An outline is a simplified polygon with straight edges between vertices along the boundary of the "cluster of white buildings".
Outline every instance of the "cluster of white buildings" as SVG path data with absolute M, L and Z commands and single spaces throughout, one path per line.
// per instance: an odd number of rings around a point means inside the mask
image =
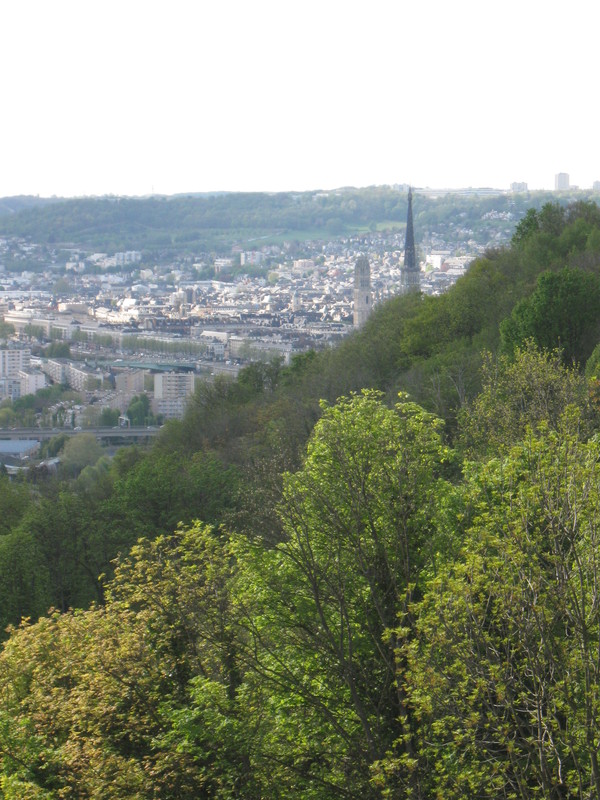
M 10 341 L 0 348 L 0 400 L 6 399 L 15 400 L 25 395 L 32 394 L 47 386 L 49 382 L 67 385 L 83 397 L 98 396 L 101 407 L 109 407 L 124 412 L 133 397 L 147 390 L 151 396 L 153 413 L 166 419 L 182 417 L 188 397 L 194 392 L 196 376 L 191 370 L 183 372 L 168 370 L 154 374 L 146 369 L 124 369 L 116 371 L 112 374 L 113 387 L 107 379 L 107 373 L 97 368 L 93 370 L 81 362 L 56 358 L 32 358 L 30 348 L 14 341 Z
M 67 385 L 78 392 L 93 391 L 101 386 L 102 380 L 98 373 L 89 369 L 82 365 L 69 361 L 49 358 L 47 359 L 40 359 L 41 370 L 55 383 Z
M 87 257 L 87 260 L 95 264 L 103 269 L 108 269 L 114 267 L 123 267 L 140 263 L 142 260 L 142 253 L 139 251 L 126 251 L 124 252 L 116 252 L 114 255 L 110 256 L 105 253 L 95 253 Z
M 29 336 L 70 343 L 77 360 L 44 357 L 32 365 L 30 349 L 16 342 L 4 349 L 11 354 L 0 365 L 0 400 L 34 393 L 49 381 L 64 384 L 83 394 L 92 393 L 109 407 L 123 411 L 132 397 L 144 391 L 151 395 L 153 412 L 166 418 L 180 417 L 194 387 L 195 373 L 210 377 L 211 370 L 234 373 L 241 362 L 279 357 L 287 364 L 295 353 L 332 344 L 352 330 L 354 305 L 354 269 L 357 258 L 367 256 L 370 270 L 370 297 L 374 305 L 401 291 L 403 235 L 384 238 L 371 234 L 304 247 L 295 259 L 286 254 L 286 246 L 263 252 L 259 250 L 238 251 L 240 266 L 265 267 L 257 278 L 254 271 L 232 278 L 235 257 L 214 258 L 214 278 L 199 279 L 207 264 L 191 261 L 167 267 L 142 265 L 134 271 L 126 267 L 139 264 L 143 257 L 139 251 L 85 256 L 73 250 L 64 282 L 72 291 L 57 298 L 46 289 L 57 279 L 53 268 L 47 267 L 43 273 L 11 274 L 12 285 L 0 293 L 0 315 L 15 328 L 23 344 Z M 470 257 L 457 258 L 448 250 L 428 248 L 426 261 L 421 264 L 421 289 L 426 293 L 440 293 L 466 270 Z M 126 337 L 135 337 L 138 357 L 127 362 Z M 87 366 L 84 361 L 86 346 L 93 360 L 101 357 L 102 366 Z M 161 355 L 169 353 L 170 366 L 160 364 Z M 120 272 L 106 272 L 111 267 L 125 267 Z M 125 360 L 117 365 L 117 354 Z

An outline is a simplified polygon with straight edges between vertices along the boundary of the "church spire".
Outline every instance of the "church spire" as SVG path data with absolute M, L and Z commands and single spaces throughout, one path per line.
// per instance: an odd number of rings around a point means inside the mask
M 401 280 L 403 291 L 418 290 L 420 285 L 420 273 L 416 258 L 416 254 L 414 240 L 413 213 L 412 208 L 412 188 L 409 186 L 408 199 L 408 205 L 405 244 L 404 259 L 404 264 L 401 273 Z

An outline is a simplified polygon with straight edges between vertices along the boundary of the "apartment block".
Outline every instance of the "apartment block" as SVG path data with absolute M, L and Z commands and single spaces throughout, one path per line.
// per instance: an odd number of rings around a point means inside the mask
M 115 387 L 118 392 L 134 395 L 144 391 L 144 384 L 145 370 L 126 370 L 115 375 Z
M 30 394 L 34 394 L 39 390 L 45 388 L 46 384 L 46 376 L 41 371 L 33 371 L 19 370 L 20 392 L 21 396 Z
M 28 368 L 30 363 L 31 350 L 28 348 L 9 347 L 0 349 L 0 378 L 5 378 L 18 379 L 20 371 Z
M 155 414 L 161 414 L 166 418 L 179 418 L 183 415 L 188 398 L 193 393 L 195 386 L 195 377 L 193 373 L 185 372 L 165 372 L 154 375 L 154 394 L 153 409 Z

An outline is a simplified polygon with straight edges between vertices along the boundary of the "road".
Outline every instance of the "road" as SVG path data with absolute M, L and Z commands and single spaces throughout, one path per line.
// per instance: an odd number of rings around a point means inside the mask
M 0 429 L 0 439 L 9 439 L 13 440 L 26 439 L 43 441 L 62 434 L 72 436 L 81 433 L 91 434 L 100 439 L 129 439 L 155 437 L 160 429 L 143 427 L 117 428 L 95 427 L 77 430 L 65 428 L 55 429 L 34 427 L 36 428 Z

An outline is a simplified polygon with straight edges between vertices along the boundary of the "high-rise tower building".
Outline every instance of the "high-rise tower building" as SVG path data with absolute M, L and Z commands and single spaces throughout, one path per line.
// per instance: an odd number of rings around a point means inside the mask
M 570 187 L 570 181 L 569 174 L 565 173 L 559 173 L 555 175 L 555 190 L 558 191 L 568 190 Z
M 25 370 L 29 368 L 31 353 L 29 348 L 10 346 L 0 349 L 0 377 L 17 378 L 20 370 Z
M 420 287 L 420 271 L 417 263 L 414 239 L 413 214 L 412 207 L 412 189 L 409 187 L 408 198 L 408 204 L 404 259 L 404 264 L 401 271 L 401 284 L 403 292 L 414 291 L 418 291 Z
M 355 264 L 354 281 L 354 314 L 353 319 L 355 328 L 362 326 L 367 319 L 371 311 L 372 303 L 370 273 L 370 264 L 366 257 L 362 256 L 357 259 Z

